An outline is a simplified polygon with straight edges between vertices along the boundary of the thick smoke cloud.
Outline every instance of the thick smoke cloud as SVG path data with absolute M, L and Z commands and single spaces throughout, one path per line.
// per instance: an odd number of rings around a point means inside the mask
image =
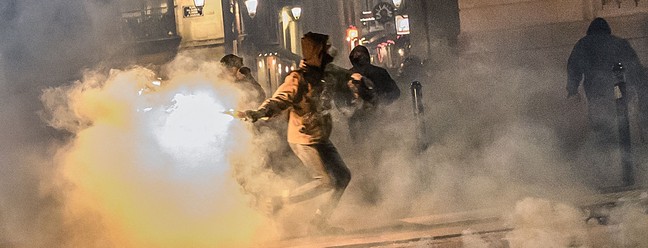
M 513 229 L 506 237 L 511 247 L 587 247 L 591 246 L 587 233 L 584 213 L 578 209 L 564 204 L 538 199 L 526 198 L 518 203 L 515 208 L 513 214 L 509 216 L 509 222 Z
M 42 89 L 48 85 L 62 84 L 80 74 L 80 68 L 87 64 L 97 62 L 111 46 L 114 36 L 110 34 L 111 25 L 104 25 L 111 14 L 113 5 L 91 1 L 43 1 L 37 0 L 21 1 L 9 0 L 0 2 L 0 100 L 2 105 L 0 112 L 2 127 L 0 134 L 0 156 L 2 163 L 0 170 L 0 246 L 7 247 L 15 246 L 32 247 L 55 243 L 65 238 L 65 234 L 60 227 L 60 195 L 56 192 L 43 191 L 42 179 L 51 177 L 54 164 L 50 161 L 56 149 L 50 149 L 48 143 L 56 143 L 60 136 L 45 126 L 36 113 L 43 107 L 38 98 Z
M 221 156 L 218 166 L 202 167 L 213 149 L 205 150 L 188 160 L 190 149 L 176 152 L 186 157 L 178 159 L 165 155 L 150 133 L 160 127 L 146 126 L 142 123 L 157 123 L 150 119 L 145 122 L 139 109 L 143 98 L 136 94 L 144 82 L 149 82 L 157 76 L 147 69 L 137 68 L 106 70 L 106 64 L 133 60 L 128 56 L 116 57 L 113 49 L 117 42 L 115 15 L 117 7 L 114 1 L 1 1 L 0 8 L 2 15 L 0 51 L 0 82 L 2 107 L 0 113 L 3 128 L 0 149 L 3 165 L 0 169 L 0 247 L 41 247 L 56 244 L 61 247 L 109 247 L 122 246 L 141 247 L 145 245 L 179 247 L 187 245 L 199 246 L 232 245 L 255 241 L 250 236 L 265 224 L 253 202 L 246 197 L 233 177 L 244 178 L 238 167 L 252 171 L 261 166 L 254 156 L 232 154 L 232 161 Z M 165 73 L 173 76 L 178 84 L 188 88 L 191 83 L 178 83 L 185 80 L 197 80 L 205 85 L 178 91 L 183 92 L 193 90 L 214 91 L 221 69 L 217 64 L 180 57 L 181 63 L 171 64 Z M 222 145 L 240 151 L 255 152 L 245 144 L 247 128 L 240 125 L 230 132 L 242 134 Z M 230 94 L 216 97 L 236 107 L 233 99 L 241 93 L 234 89 L 220 89 L 215 91 Z M 158 99 L 170 100 L 175 95 L 156 95 Z M 183 74 L 198 74 L 200 78 L 183 78 Z M 264 231 L 256 237 L 262 239 L 273 232 Z M 218 112 L 225 109 L 214 109 L 209 113 L 224 116 Z M 259 180 L 252 184 L 257 190 L 263 182 Z M 224 163 L 238 164 L 236 168 L 227 167 Z M 188 165 L 175 166 L 180 159 Z M 160 103 L 150 99 L 153 105 Z
M 577 131 L 572 137 L 560 137 L 560 132 L 573 126 L 560 126 L 553 123 L 576 111 L 578 107 L 568 106 L 559 94 L 562 87 L 558 88 L 550 80 L 560 81 L 561 74 L 540 75 L 547 72 L 528 68 L 506 67 L 495 59 L 474 58 L 470 59 L 459 59 L 448 53 L 443 66 L 429 66 L 421 74 L 428 73 L 423 82 L 427 134 L 425 138 L 430 144 L 429 148 L 418 156 L 414 150 L 415 120 L 412 115 L 409 88 L 404 84 L 400 85 L 403 91 L 400 103 L 390 107 L 391 112 L 376 134 L 368 128 L 367 133 L 373 138 L 369 143 L 377 150 L 378 164 L 368 171 L 362 171 L 371 165 L 353 164 L 352 172 L 377 174 L 385 197 L 379 208 L 385 210 L 385 204 L 401 211 L 440 212 L 461 209 L 466 210 L 505 203 L 512 204 L 524 195 L 549 196 L 586 192 L 579 177 L 575 173 L 564 147 L 567 141 L 580 138 Z M 363 161 L 374 155 L 360 155 L 349 152 L 346 157 Z M 411 209 L 402 209 L 405 199 L 412 204 Z M 359 181 L 364 175 L 357 175 Z
M 115 28 L 111 10 L 116 8 L 115 1 L 10 1 L 0 1 L 0 117 L 3 129 L 0 134 L 0 246 L 39 247 L 55 244 L 65 247 L 165 246 L 169 247 L 229 245 L 243 244 L 250 236 L 269 232 L 260 211 L 265 197 L 278 194 L 304 180 L 297 160 L 281 144 L 285 139 L 280 130 L 285 123 L 278 122 L 254 128 L 234 121 L 230 123 L 229 143 L 200 150 L 169 150 L 155 136 L 164 129 L 150 124 L 167 119 L 158 109 L 143 113 L 145 98 L 136 94 L 141 87 L 159 76 L 143 67 L 105 69 L 99 65 L 114 60 Z M 428 149 L 419 154 L 414 148 L 416 134 L 407 82 L 401 82 L 402 100 L 388 109 L 380 128 L 367 130 L 369 145 L 353 143 L 348 137 L 345 114 L 337 113 L 333 139 L 353 173 L 353 179 L 334 217 L 334 223 L 350 229 L 378 225 L 390 219 L 490 207 L 515 211 L 511 221 L 517 229 L 510 236 L 521 243 L 538 241 L 524 236 L 540 229 L 544 238 L 564 244 L 575 240 L 552 232 L 554 228 L 571 227 L 569 234 L 583 246 L 581 217 L 571 196 L 593 193 L 587 183 L 586 151 L 587 131 L 583 102 L 571 103 L 564 100 L 564 57 L 537 51 L 500 57 L 492 55 L 459 57 L 450 53 L 438 54 L 422 72 Z M 164 90 L 150 95 L 155 106 L 172 105 L 175 94 L 202 91 L 233 106 L 242 106 L 234 100 L 241 93 L 220 83 L 220 67 L 195 54 L 181 56 L 161 69 L 169 81 Z M 640 207 L 618 209 L 613 216 L 619 229 L 609 243 L 613 245 L 645 246 L 646 221 Z M 311 214 L 309 202 L 280 214 L 282 236 L 297 235 L 291 230 L 300 227 Z M 480 247 L 488 243 L 468 231 L 464 240 L 466 247 Z M 539 215 L 550 216 L 554 221 L 540 222 L 531 218 Z M 212 116 L 220 110 L 215 108 L 203 115 Z
M 566 58 L 543 50 L 513 53 L 503 56 L 492 53 L 460 56 L 442 52 L 420 71 L 419 79 L 423 84 L 427 133 L 425 138 L 431 145 L 419 155 L 414 150 L 415 128 L 407 82 L 400 82 L 403 93 L 400 103 L 390 107 L 390 112 L 376 130 L 366 129 L 373 151 L 367 153 L 356 148 L 357 144 L 344 143 L 343 155 L 355 176 L 341 205 L 343 209 L 337 218 L 340 223 L 362 226 L 370 225 L 365 220 L 375 216 L 389 216 L 393 218 L 489 208 L 502 209 L 502 218 L 511 218 L 508 213 L 515 209 L 518 217 L 532 222 L 547 218 L 546 229 L 559 228 L 565 225 L 572 225 L 576 240 L 562 240 L 563 233 L 544 232 L 546 239 L 561 243 L 555 247 L 572 242 L 588 244 L 583 232 L 590 231 L 582 226 L 584 220 L 577 200 L 595 193 L 598 188 L 621 185 L 620 166 L 613 165 L 605 168 L 593 168 L 590 164 L 592 153 L 587 123 L 585 101 L 566 100 L 564 91 Z M 639 168 L 644 167 L 642 150 L 645 145 L 635 136 L 634 144 Z M 537 242 L 524 234 L 524 225 L 518 225 L 520 242 L 511 247 L 528 247 L 526 242 Z M 367 190 L 363 177 L 379 178 L 378 189 Z M 541 217 L 528 209 L 547 209 L 547 204 L 552 205 L 552 215 Z M 472 236 L 464 241 L 479 247 L 480 242 Z M 378 201 L 366 201 L 366 194 L 377 194 Z M 342 130 L 337 140 L 350 142 Z M 639 180 L 646 178 L 639 169 Z M 608 181 L 600 180 L 601 175 L 607 175 Z M 645 231 L 645 227 L 630 225 L 639 229 Z M 546 240 L 540 239 L 537 244 L 542 244 Z M 372 224 L 380 225 L 381 219 Z
M 63 223 L 69 228 L 65 247 L 95 246 L 100 242 L 113 247 L 179 247 L 186 246 L 203 247 L 226 246 L 241 247 L 267 238 L 272 232 L 264 229 L 265 221 L 249 196 L 250 190 L 242 191 L 239 185 L 271 184 L 261 179 L 265 174 L 261 171 L 252 178 L 237 171 L 237 167 L 260 168 L 262 164 L 254 155 L 258 153 L 252 146 L 249 127 L 220 112 L 237 106 L 237 100 L 244 95 L 224 79 L 223 70 L 217 62 L 208 63 L 195 61 L 182 54 L 167 67 L 169 78 L 159 87 L 147 85 L 156 79 L 154 72 L 140 67 L 123 70 L 113 70 L 107 75 L 100 73 L 86 73 L 83 79 L 68 86 L 47 89 L 42 96 L 46 112 L 44 117 L 52 127 L 70 132 L 73 136 L 67 143 L 58 148 L 54 161 L 57 168 L 50 182 L 43 182 L 50 190 L 61 193 Z M 245 179 L 254 179 L 256 183 L 247 183 Z M 140 94 L 138 90 L 149 88 Z

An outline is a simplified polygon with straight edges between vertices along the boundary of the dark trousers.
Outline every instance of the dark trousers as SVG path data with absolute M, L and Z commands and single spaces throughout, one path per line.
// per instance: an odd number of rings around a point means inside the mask
M 289 203 L 295 203 L 310 199 L 332 190 L 333 192 L 330 199 L 320 207 L 320 213 L 323 218 L 328 218 L 336 207 L 343 193 L 350 181 L 351 175 L 350 171 L 342 159 L 334 145 L 330 142 L 307 145 L 290 143 L 290 146 L 295 154 L 307 168 L 312 179 L 312 181 L 301 186 L 291 192 L 288 198 Z

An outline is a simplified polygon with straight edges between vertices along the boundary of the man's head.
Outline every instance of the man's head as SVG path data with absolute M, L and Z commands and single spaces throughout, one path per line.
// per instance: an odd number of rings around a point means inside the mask
M 353 66 L 360 66 L 368 64 L 370 64 L 371 56 L 370 58 L 369 50 L 364 46 L 359 45 L 354 48 L 350 53 L 349 58 Z
M 608 23 L 605 19 L 598 17 L 600 18 L 596 18 L 591 22 L 589 27 L 587 31 L 587 35 L 604 34 L 611 34 L 611 29 Z
M 239 68 L 243 67 L 243 59 L 233 54 L 228 54 L 221 58 L 220 62 L 231 75 L 236 75 L 236 73 L 239 69 Z
M 328 43 L 328 35 L 320 34 L 311 32 L 307 32 L 301 40 L 302 48 L 302 52 L 304 63 L 309 66 L 322 67 L 331 62 L 332 61 L 332 57 L 326 53 L 330 46 Z

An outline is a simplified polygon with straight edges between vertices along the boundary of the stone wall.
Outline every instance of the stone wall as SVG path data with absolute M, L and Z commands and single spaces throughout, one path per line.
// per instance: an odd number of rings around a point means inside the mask
M 223 11 L 221 1 L 217 0 L 208 1 L 203 10 L 203 16 L 185 18 L 183 15 L 183 8 L 186 6 L 193 6 L 193 0 L 177 0 L 176 3 L 175 14 L 178 32 L 182 39 L 181 47 L 188 47 L 204 45 L 223 44 L 224 38 Z
M 504 53 L 513 51 L 538 50 L 545 50 L 550 53 L 565 51 L 569 52 L 578 39 L 584 36 L 590 22 L 596 17 L 603 17 L 607 19 L 611 26 L 613 34 L 629 40 L 644 62 L 648 62 L 648 1 L 621 1 L 620 8 L 614 0 L 602 6 L 602 1 L 586 0 L 494 0 L 490 1 L 468 0 L 459 0 L 461 24 L 461 29 L 459 49 L 463 54 L 488 53 Z

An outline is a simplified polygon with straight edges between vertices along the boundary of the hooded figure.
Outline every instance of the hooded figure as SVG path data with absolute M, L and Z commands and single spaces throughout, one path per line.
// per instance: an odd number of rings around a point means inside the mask
M 610 157 L 614 157 L 614 153 L 618 143 L 617 115 L 615 101 L 615 85 L 618 81 L 612 67 L 621 62 L 625 68 L 625 78 L 629 91 L 640 81 L 641 65 L 636 53 L 627 41 L 611 34 L 610 25 L 602 18 L 596 18 L 591 23 L 587 31 L 587 35 L 579 40 L 574 47 L 568 61 L 568 73 L 567 92 L 570 97 L 578 94 L 578 88 L 582 80 L 584 90 L 588 105 L 588 115 L 593 134 L 595 149 L 591 155 L 595 156 L 600 155 L 601 159 L 594 158 L 593 160 L 605 167 L 613 166 Z M 600 170 L 602 168 L 594 168 Z
M 370 62 L 371 58 L 368 49 L 364 46 L 356 46 L 351 52 L 349 56 L 350 61 L 353 66 L 350 70 L 354 73 L 358 73 L 372 81 L 375 87 L 375 92 L 377 99 L 377 105 L 386 105 L 390 104 L 400 97 L 400 90 L 395 82 L 384 68 L 372 65 Z
M 333 191 L 329 199 L 314 212 L 314 217 L 311 221 L 312 232 L 336 232 L 342 229 L 329 226 L 328 220 L 340 199 L 351 178 L 350 172 L 335 147 L 329 139 L 332 129 L 332 119 L 329 111 L 331 107 L 331 87 L 326 83 L 324 68 L 332 61 L 332 57 L 326 53 L 329 46 L 327 35 L 309 32 L 301 39 L 304 66 L 286 76 L 284 82 L 275 92 L 272 97 L 264 101 L 258 109 L 245 111 L 245 116 L 253 122 L 264 117 L 272 117 L 278 115 L 283 111 L 289 109 L 288 134 L 288 143 L 295 154 L 309 170 L 312 181 L 290 192 L 289 196 L 273 197 L 271 203 L 271 209 L 273 213 L 280 209 L 284 204 L 296 203 L 313 198 L 321 194 Z
M 380 119 L 384 117 L 382 107 L 390 104 L 399 98 L 400 94 L 400 90 L 396 83 L 385 69 L 371 64 L 369 50 L 363 46 L 357 46 L 350 52 L 349 59 L 353 66 L 350 71 L 354 73 L 358 73 L 373 85 L 371 101 L 364 101 L 368 104 L 363 104 L 361 108 L 357 109 L 349 119 L 349 128 L 351 138 L 355 141 L 359 141 L 368 137 L 369 131 L 375 131 Z

